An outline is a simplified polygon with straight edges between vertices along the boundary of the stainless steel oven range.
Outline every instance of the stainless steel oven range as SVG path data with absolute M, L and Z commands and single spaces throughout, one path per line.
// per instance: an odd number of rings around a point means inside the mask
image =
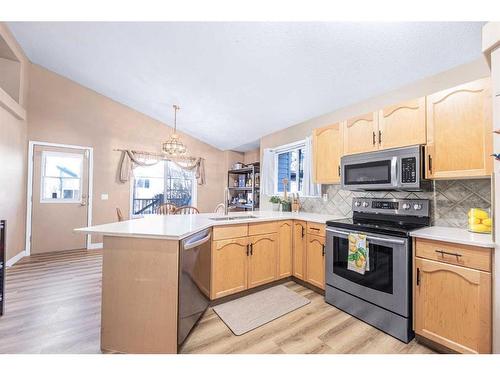
M 421 199 L 389 199 L 353 198 L 353 219 L 327 221 L 326 232 L 326 280 L 325 301 L 336 307 L 374 326 L 404 342 L 410 342 L 414 336 L 412 328 L 412 297 L 411 288 L 412 266 L 412 242 L 409 234 L 412 230 L 430 225 L 429 201 Z M 349 238 L 351 234 L 366 234 L 366 247 L 368 251 L 366 270 L 362 273 L 357 272 L 348 266 L 349 246 Z

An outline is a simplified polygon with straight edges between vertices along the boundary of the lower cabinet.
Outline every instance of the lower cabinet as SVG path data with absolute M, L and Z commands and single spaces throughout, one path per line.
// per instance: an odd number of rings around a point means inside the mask
M 293 276 L 301 280 L 305 280 L 305 264 L 306 244 L 307 246 L 306 237 L 306 233 L 307 223 L 304 221 L 297 221 L 297 220 L 293 222 Z
M 242 238 L 212 241 L 212 272 L 211 299 L 215 299 L 239 292 L 247 289 L 248 269 L 248 240 L 246 236 Z
M 416 257 L 415 262 L 415 314 L 414 329 L 417 334 L 460 353 L 491 353 L 491 273 Z
M 275 232 L 274 234 L 270 234 L 248 237 L 249 243 L 248 283 L 248 288 L 250 288 L 269 283 L 277 279 L 278 241 L 278 236 Z
M 305 281 L 319 288 L 324 289 L 325 287 L 325 237 L 322 236 L 307 234 L 306 263 Z
M 212 242 L 212 272 L 211 299 L 216 299 L 277 280 L 278 258 L 278 233 L 271 233 L 269 234 L 257 235 L 233 239 L 217 240 Z
M 286 220 L 279 223 L 278 231 L 279 241 L 278 239 L 279 244 L 278 257 L 278 271 L 277 278 L 279 279 L 291 276 L 292 275 L 293 263 L 292 259 L 293 253 L 293 220 Z

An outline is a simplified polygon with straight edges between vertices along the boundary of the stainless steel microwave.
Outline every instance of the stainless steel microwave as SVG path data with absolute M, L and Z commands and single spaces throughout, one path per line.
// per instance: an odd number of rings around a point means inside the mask
M 424 181 L 424 161 L 423 146 L 412 146 L 345 156 L 341 157 L 341 184 L 343 189 L 348 190 L 400 190 L 415 191 L 422 190 Z

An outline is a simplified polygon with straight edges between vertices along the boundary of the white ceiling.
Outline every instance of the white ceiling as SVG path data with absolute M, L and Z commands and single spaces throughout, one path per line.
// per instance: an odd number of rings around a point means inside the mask
M 172 103 L 181 105 L 177 123 L 180 130 L 221 149 L 237 149 L 243 151 L 254 147 L 262 136 L 334 110 L 357 102 L 473 60 L 481 55 L 481 23 L 249 23 L 182 23 L 170 22 L 100 23 L 10 22 L 9 27 L 31 61 L 163 122 L 173 124 Z

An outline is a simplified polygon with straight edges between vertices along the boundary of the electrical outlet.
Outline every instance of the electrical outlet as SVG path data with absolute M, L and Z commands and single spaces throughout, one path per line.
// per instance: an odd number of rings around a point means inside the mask
M 323 201 L 326 203 L 328 200 L 328 194 L 326 193 L 322 195 Z
M 101 193 L 101 200 L 108 200 L 109 197 L 107 193 L 103 193 L 102 195 Z

